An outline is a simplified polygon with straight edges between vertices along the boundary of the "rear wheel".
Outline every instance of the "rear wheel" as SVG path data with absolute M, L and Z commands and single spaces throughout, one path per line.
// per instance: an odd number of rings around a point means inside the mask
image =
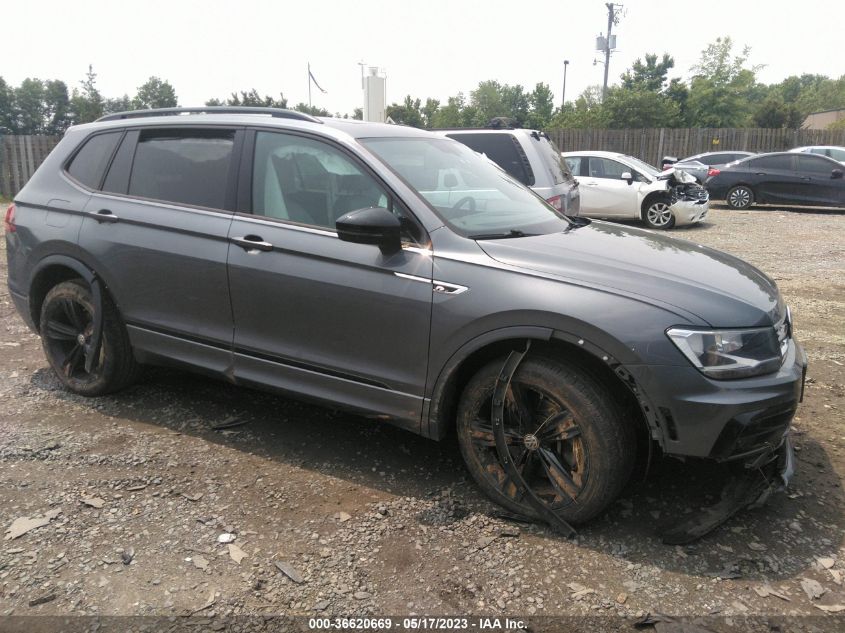
M 636 452 L 633 426 L 626 423 L 622 409 L 603 385 L 578 369 L 558 361 L 539 357 L 527 357 L 518 367 L 506 396 L 504 426 L 510 457 L 531 489 L 560 517 L 571 523 L 585 522 L 604 510 L 622 490 L 632 471 Z M 506 475 L 497 455 L 491 419 L 492 396 L 495 383 L 504 361 L 500 359 L 486 366 L 471 379 L 463 393 L 458 412 L 457 429 L 461 451 L 470 472 L 480 487 L 494 501 L 515 513 L 538 518 L 525 493 Z
M 734 187 L 729 190 L 726 196 L 726 203 L 733 209 L 740 210 L 749 208 L 754 200 L 754 193 L 750 188 L 744 185 L 740 185 Z
M 59 284 L 48 292 L 42 305 L 40 320 L 40 330 L 43 348 L 48 361 L 59 379 L 70 391 L 87 396 L 98 396 L 121 389 L 135 380 L 139 372 L 139 367 L 134 358 L 126 331 L 114 306 L 107 296 L 103 298 L 103 328 L 102 341 L 99 352 L 93 362 L 90 371 L 86 370 L 86 356 L 94 352 L 91 345 L 94 326 L 94 307 L 90 290 L 83 281 L 71 280 Z

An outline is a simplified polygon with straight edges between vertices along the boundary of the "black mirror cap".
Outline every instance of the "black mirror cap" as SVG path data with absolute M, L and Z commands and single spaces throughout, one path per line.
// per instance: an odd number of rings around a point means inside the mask
M 378 246 L 383 253 L 387 254 L 395 252 L 401 249 L 400 220 L 387 209 L 380 207 L 370 207 L 349 212 L 340 217 L 336 222 L 336 228 L 339 238 L 344 241 Z
M 831 173 L 831 178 L 834 179 L 842 179 L 843 177 L 843 170 L 839 169 L 833 169 Z

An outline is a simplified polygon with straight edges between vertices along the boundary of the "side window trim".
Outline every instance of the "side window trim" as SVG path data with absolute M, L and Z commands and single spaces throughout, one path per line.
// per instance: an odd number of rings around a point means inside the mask
M 237 181 L 237 205 L 234 210 L 236 214 L 280 225 L 289 225 L 293 228 L 311 230 L 337 237 L 335 229 L 317 225 L 308 224 L 289 219 L 285 219 L 256 214 L 253 210 L 252 189 L 255 164 L 255 149 L 257 134 L 261 132 L 281 134 L 303 138 L 315 142 L 322 143 L 337 151 L 376 183 L 386 193 L 388 209 L 392 212 L 398 205 L 409 218 L 413 218 L 413 222 L 422 235 L 422 240 L 413 242 L 418 246 L 428 247 L 430 238 L 424 226 L 392 188 L 364 162 L 341 145 L 326 137 L 305 133 L 299 130 L 255 127 L 246 129 L 241 154 L 241 158 Z
M 114 195 L 127 195 L 130 174 L 134 160 L 134 155 L 139 134 L 138 130 L 132 129 L 126 131 L 117 147 L 100 185 L 99 192 L 108 193 Z M 105 191 L 104 188 L 106 183 L 114 170 L 120 170 L 118 178 L 115 187 L 116 191 Z M 124 153 L 124 145 L 127 151 Z

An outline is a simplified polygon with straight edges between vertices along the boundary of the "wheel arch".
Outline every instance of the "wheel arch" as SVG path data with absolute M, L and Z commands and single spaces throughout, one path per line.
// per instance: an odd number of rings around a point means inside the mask
M 664 434 L 656 410 L 630 373 L 613 355 L 586 339 L 566 332 L 539 327 L 527 328 L 507 328 L 498 332 L 498 337 L 487 335 L 468 344 L 452 357 L 442 370 L 434 387 L 427 417 L 427 426 L 423 426 L 424 435 L 442 441 L 454 428 L 459 400 L 464 388 L 474 374 L 491 360 L 502 357 L 514 349 L 524 349 L 527 340 L 531 343 L 529 355 L 541 355 L 559 360 L 564 359 L 582 369 L 616 395 L 630 414 L 631 422 L 638 427 L 638 438 L 642 440 L 641 448 L 649 446 L 653 438 L 662 446 Z
M 661 190 L 659 191 L 654 191 L 647 194 L 643 201 L 641 205 L 640 214 L 641 219 L 645 219 L 646 211 L 648 207 L 653 201 L 657 199 L 664 198 L 668 201 L 671 200 L 669 192 L 665 190 Z
M 44 299 L 49 291 L 58 284 L 71 279 L 81 278 L 93 289 L 96 277 L 96 273 L 82 262 L 66 255 L 50 255 L 40 261 L 33 270 L 28 288 L 28 296 L 30 316 L 37 332 L 40 325 L 40 314 Z

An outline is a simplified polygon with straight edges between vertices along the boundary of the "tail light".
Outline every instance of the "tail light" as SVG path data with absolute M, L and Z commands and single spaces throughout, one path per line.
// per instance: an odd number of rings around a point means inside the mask
M 707 175 L 708 177 L 712 177 L 716 176 L 720 174 L 720 170 L 715 168 L 710 168 L 708 171 Z
M 558 211 L 563 212 L 563 203 L 561 194 L 550 198 L 545 201 L 553 207 Z
M 15 215 L 16 209 L 14 204 L 11 204 L 7 209 L 5 214 L 4 223 L 4 228 L 6 233 L 12 233 L 16 232 L 15 219 Z

